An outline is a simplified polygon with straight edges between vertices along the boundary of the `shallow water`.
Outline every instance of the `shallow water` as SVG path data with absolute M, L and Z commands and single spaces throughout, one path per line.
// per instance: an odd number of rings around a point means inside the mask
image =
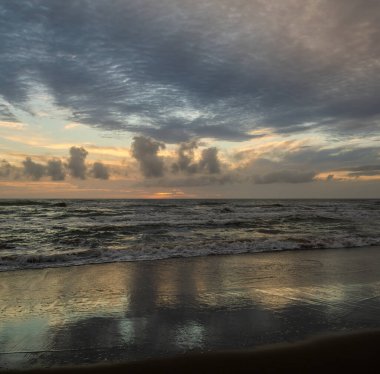
M 8 270 L 122 261 L 132 261 L 210 255 L 320 248 L 346 248 L 380 244 L 380 200 L 64 200 L 0 200 L 0 270 Z

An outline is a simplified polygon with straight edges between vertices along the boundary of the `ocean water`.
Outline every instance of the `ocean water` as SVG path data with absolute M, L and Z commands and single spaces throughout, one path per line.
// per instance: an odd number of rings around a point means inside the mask
M 245 200 L 0 200 L 0 271 L 20 269 L 125 261 L 155 260 L 167 258 L 248 253 L 287 250 L 307 250 L 315 248 L 342 248 L 380 245 L 380 200 Z

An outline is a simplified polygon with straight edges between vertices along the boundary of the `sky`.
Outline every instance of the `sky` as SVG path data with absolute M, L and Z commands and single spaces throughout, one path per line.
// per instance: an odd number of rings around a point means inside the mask
M 380 4 L 378 0 L 37 0 L 0 0 L 0 198 L 356 198 L 380 198 Z

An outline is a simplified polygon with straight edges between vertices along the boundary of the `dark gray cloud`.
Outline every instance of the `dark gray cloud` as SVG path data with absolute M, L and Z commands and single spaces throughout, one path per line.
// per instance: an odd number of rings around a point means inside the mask
M 12 166 L 11 165 L 7 160 L 4 159 L 0 161 L 0 177 L 5 177 L 5 178 L 10 176 L 12 170 Z
M 218 157 L 218 149 L 215 147 L 212 147 L 202 150 L 201 158 L 199 162 L 199 166 L 200 170 L 204 171 L 210 174 L 216 174 L 220 173 L 221 169 L 221 165 L 220 161 Z
M 346 172 L 349 177 L 372 175 L 376 175 L 377 171 L 380 167 L 380 147 L 367 147 L 351 148 L 342 146 L 329 148 L 309 147 L 304 147 L 293 149 L 290 143 L 290 148 L 282 147 L 279 158 L 278 150 L 274 149 L 265 154 L 262 154 L 260 158 L 256 158 L 254 152 L 251 156 L 252 151 L 243 151 L 236 154 L 235 158 L 239 161 L 252 157 L 252 162 L 247 162 L 241 171 L 245 175 L 253 175 L 252 179 L 256 183 L 260 184 L 279 183 L 295 183 L 312 182 L 319 173 L 330 173 L 326 180 L 330 181 L 334 179 L 334 173 L 342 171 Z M 368 164 L 371 162 L 378 162 L 378 164 Z
M 203 137 L 214 138 L 221 140 L 238 141 L 243 141 L 264 136 L 262 135 L 250 135 L 244 130 L 231 126 L 219 124 L 209 125 L 203 122 L 213 122 L 206 118 L 193 121 L 178 120 L 180 119 L 172 120 L 162 119 L 160 122 L 160 126 L 150 128 L 146 128 L 139 126 L 128 126 L 129 131 L 141 132 L 153 138 L 170 143 L 186 142 L 193 138 L 199 138 Z
M 313 146 L 293 147 L 293 143 L 290 142 L 288 146 L 282 144 L 276 148 L 275 146 L 264 153 L 262 153 L 258 159 L 254 149 L 239 152 L 234 155 L 234 159 L 238 161 L 247 161 L 246 170 L 259 175 L 274 171 L 287 170 L 312 170 L 320 172 L 339 171 L 360 171 L 364 164 L 367 167 L 375 167 L 380 161 L 380 147 L 372 146 L 359 146 L 354 147 L 344 146 L 329 147 Z M 252 158 L 252 162 L 248 161 Z
M 339 170 L 344 171 L 362 172 L 369 171 L 379 171 L 380 169 L 380 164 L 376 164 L 378 165 L 365 165 L 349 167 L 339 169 Z
M 65 180 L 67 169 L 73 177 L 78 178 L 85 179 L 87 167 L 85 161 L 88 153 L 84 148 L 78 147 L 71 147 L 70 152 L 70 157 L 66 165 L 61 159 L 49 159 L 46 164 L 36 163 L 30 157 L 26 157 L 22 163 L 23 169 L 21 170 L 8 162 L 7 160 L 0 160 L 0 178 L 14 179 L 18 179 L 23 176 L 30 178 L 34 180 L 38 180 L 45 176 L 49 177 L 54 181 L 60 181 Z M 99 179 L 109 179 L 110 171 L 108 167 L 101 162 L 95 162 L 92 166 L 89 174 L 94 178 Z
M 378 25 L 380 2 L 376 0 L 285 0 L 280 1 L 178 0 L 109 0 L 26 0 L 22 1 L 2 0 L 0 6 L 0 95 L 10 106 L 30 110 L 28 103 L 33 88 L 44 87 L 53 97 L 56 105 L 71 110 L 71 119 L 104 129 L 130 131 L 168 142 L 184 141 L 196 136 L 238 141 L 250 139 L 250 130 L 269 126 L 278 132 L 286 133 L 317 129 L 337 133 L 340 137 L 359 134 L 374 135 L 379 134 L 380 118 L 380 84 L 379 80 L 380 32 Z M 1 106 L 0 113 L 9 118 L 9 106 Z
M 175 173 L 180 172 L 184 172 L 188 174 L 192 174 L 196 173 L 199 169 L 199 165 L 194 161 L 194 151 L 198 146 L 198 140 L 193 140 L 188 142 L 184 142 L 180 144 L 177 150 L 177 155 L 178 159 L 172 166 L 172 171 Z
M 109 179 L 109 171 L 106 165 L 105 165 L 101 162 L 95 162 L 92 167 L 92 171 L 91 172 L 94 178 L 98 179 L 102 179 L 105 180 Z
M 16 117 L 11 111 L 8 106 L 0 103 L 0 121 L 14 122 L 18 122 L 17 118 Z
M 165 144 L 146 137 L 138 136 L 133 139 L 132 147 L 131 148 L 133 157 L 138 161 L 141 171 L 144 177 L 148 178 L 155 177 L 159 177 L 163 176 L 164 172 L 164 161 L 162 157 L 158 156 L 158 151 L 165 148 Z
M 351 177 L 371 176 L 375 176 L 380 175 L 380 164 L 376 164 L 378 165 L 362 165 L 358 166 L 341 168 L 340 170 L 343 171 L 349 171 L 348 176 Z
M 380 168 L 379 170 L 365 171 L 352 172 L 347 174 L 350 177 L 354 177 L 371 176 L 379 176 L 380 174 Z
M 82 147 L 76 147 L 74 146 L 70 148 L 70 157 L 67 166 L 72 176 L 76 178 L 85 179 L 86 177 L 86 167 L 85 160 L 88 154 L 88 152 Z
M 216 174 L 220 173 L 221 169 L 221 163 L 218 156 L 218 149 L 215 147 L 207 148 L 202 150 L 200 159 L 197 163 L 194 159 L 194 150 L 198 148 L 199 144 L 199 140 L 194 139 L 188 142 L 184 142 L 180 144 L 177 150 L 177 161 L 172 164 L 172 170 L 174 173 L 183 172 L 187 174 L 203 173 L 210 174 Z
M 347 146 L 342 146 L 338 147 L 325 148 L 309 147 L 305 147 L 293 152 L 290 152 L 284 156 L 285 163 L 296 164 L 300 167 L 313 167 L 317 170 L 322 171 L 336 170 L 349 171 L 349 170 L 353 171 L 357 168 L 361 168 L 364 165 L 368 165 L 375 162 L 380 162 L 380 147 L 365 147 L 365 146 L 350 148 Z
M 38 180 L 40 179 L 44 176 L 45 172 L 45 166 L 41 164 L 35 162 L 29 157 L 27 157 L 23 162 L 24 171 L 24 175 L 33 179 L 34 180 Z
M 283 183 L 303 183 L 312 182 L 317 174 L 314 172 L 290 170 L 283 170 L 281 171 L 274 172 L 262 175 L 258 175 L 254 177 L 254 182 L 257 184 L 262 184 Z
M 52 180 L 56 181 L 60 181 L 65 179 L 65 172 L 64 165 L 61 160 L 57 159 L 51 159 L 53 160 L 48 160 L 46 168 L 46 174 L 51 177 Z

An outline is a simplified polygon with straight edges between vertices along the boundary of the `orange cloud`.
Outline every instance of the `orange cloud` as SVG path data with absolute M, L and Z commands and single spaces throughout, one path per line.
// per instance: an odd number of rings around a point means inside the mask
M 14 122 L 0 121 L 0 128 L 3 128 L 15 130 L 22 130 L 26 128 L 27 127 L 25 124 L 17 122 Z
M 64 127 L 65 130 L 69 130 L 82 126 L 80 123 L 68 123 L 70 124 L 66 124 Z

